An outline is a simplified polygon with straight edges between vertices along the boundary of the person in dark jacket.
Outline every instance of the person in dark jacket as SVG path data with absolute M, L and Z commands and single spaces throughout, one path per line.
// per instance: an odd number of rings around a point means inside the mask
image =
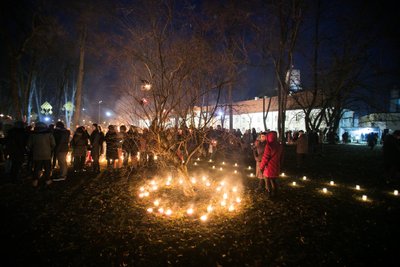
M 385 174 L 387 176 L 388 182 L 393 182 L 399 178 L 400 178 L 400 130 L 396 130 L 391 134 L 386 134 L 384 140 L 382 149 L 383 155 Z
M 272 131 L 267 134 L 267 143 L 265 147 L 261 163 L 260 164 L 260 169 L 263 173 L 265 179 L 266 189 L 267 193 L 271 196 L 276 194 L 277 186 L 276 181 L 279 176 L 280 172 L 280 168 L 282 160 L 283 154 L 283 149 L 282 144 L 278 143 L 277 136 L 277 131 Z
M 24 128 L 24 123 L 21 121 L 16 121 L 13 128 L 9 130 L 5 140 L 6 152 L 11 162 L 10 179 L 15 181 L 19 182 L 21 178 L 20 175 L 20 171 L 23 164 L 26 152 L 27 138 L 28 136 Z
M 103 154 L 103 149 L 104 135 L 99 125 L 97 124 L 93 124 L 92 127 L 93 130 L 90 136 L 91 151 L 91 155 L 93 160 L 93 165 L 92 163 L 93 168 L 93 172 L 98 173 L 100 172 L 100 165 L 99 163 L 100 155 Z
M 61 181 L 66 179 L 67 177 L 68 170 L 67 161 L 67 156 L 69 149 L 70 135 L 70 131 L 68 130 L 64 127 L 64 123 L 60 121 L 59 120 L 56 124 L 56 128 L 54 129 L 53 133 L 55 140 L 56 145 L 54 150 L 54 154 L 60 168 L 60 174 L 59 178 L 53 179 L 53 181 Z M 54 167 L 55 163 L 53 163 Z
M 71 142 L 73 161 L 73 166 L 74 172 L 80 172 L 84 171 L 84 167 L 86 156 L 88 144 L 88 136 L 83 127 L 81 126 L 76 129 L 76 130 Z
M 44 175 L 47 185 L 49 185 L 53 182 L 50 178 L 51 174 L 51 164 L 52 152 L 55 146 L 55 140 L 53 135 L 48 129 L 46 124 L 41 122 L 37 122 L 35 126 L 34 131 L 29 137 L 28 143 L 28 147 L 32 152 L 34 171 L 33 186 L 36 187 L 38 186 L 41 171 L 44 169 Z
M 138 132 L 137 131 L 133 125 L 131 125 L 129 131 L 127 132 L 125 140 L 123 142 L 123 151 L 125 152 L 124 157 L 124 166 L 128 166 L 129 159 L 131 159 L 132 164 L 136 167 L 137 163 L 137 154 L 139 150 L 138 146 L 139 140 Z
M 107 166 L 108 168 L 112 167 L 113 169 L 117 169 L 118 151 L 119 139 L 114 125 L 108 125 L 108 130 L 105 136 L 106 148 L 106 152 Z

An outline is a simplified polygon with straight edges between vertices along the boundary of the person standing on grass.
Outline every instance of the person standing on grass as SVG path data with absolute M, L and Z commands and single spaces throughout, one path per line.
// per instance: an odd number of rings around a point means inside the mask
M 303 130 L 301 130 L 297 133 L 299 133 L 298 138 L 296 141 L 296 159 L 297 167 L 299 168 L 303 166 L 305 161 L 306 156 L 308 152 L 308 138 L 306 134 L 305 134 Z
M 60 168 L 60 176 L 52 181 L 62 181 L 66 179 L 67 177 L 68 169 L 67 160 L 67 156 L 69 149 L 70 131 L 68 130 L 64 127 L 64 123 L 60 121 L 58 121 L 54 130 L 53 133 L 56 145 L 55 144 L 54 154 Z M 53 169 L 55 165 L 55 161 L 53 164 Z
M 260 169 L 262 172 L 265 180 L 266 188 L 267 193 L 271 196 L 275 195 L 277 190 L 277 185 L 276 181 L 279 176 L 280 172 L 281 164 L 283 156 L 283 146 L 278 142 L 277 137 L 277 131 L 272 131 L 267 134 L 267 141 L 262 158 L 260 165 Z
M 93 130 L 90 136 L 91 151 L 91 155 L 93 160 L 92 169 L 94 173 L 99 173 L 100 171 L 100 165 L 99 163 L 100 155 L 103 154 L 103 149 L 104 135 L 99 125 L 95 123 L 95 124 L 92 125 Z
M 46 124 L 41 122 L 37 122 L 35 126 L 34 131 L 30 136 L 28 142 L 28 147 L 30 151 L 32 151 L 33 162 L 34 174 L 32 185 L 37 188 L 40 176 L 42 169 L 44 169 L 44 176 L 47 185 L 51 185 L 52 181 L 50 177 L 51 175 L 51 166 L 52 152 L 56 144 L 53 134 L 49 130 Z
M 265 181 L 263 178 L 263 174 L 261 170 L 260 171 L 260 166 L 265 148 L 267 142 L 266 140 L 267 132 L 261 132 L 258 139 L 255 141 L 253 149 L 253 153 L 254 159 L 256 162 L 256 176 L 259 180 L 259 184 L 258 189 L 259 191 L 263 191 L 265 188 Z
M 84 171 L 84 168 L 87 150 L 88 144 L 88 136 L 86 132 L 85 131 L 83 126 L 81 126 L 77 128 L 71 141 L 72 152 L 73 160 L 73 166 L 74 172 L 80 172 Z
M 21 168 L 24 162 L 25 157 L 27 140 L 28 136 L 24 128 L 24 124 L 21 120 L 14 123 L 14 127 L 9 130 L 6 136 L 5 141 L 5 149 L 6 155 L 8 155 L 11 162 L 10 181 L 21 182 L 20 172 L 21 174 Z
M 115 171 L 117 167 L 118 153 L 118 142 L 119 142 L 117 133 L 114 125 L 108 125 L 108 130 L 105 136 L 106 148 L 106 150 L 107 168 L 111 168 Z
M 392 133 L 394 134 L 389 134 L 385 135 L 385 138 L 383 144 L 383 149 L 382 147 L 383 154 L 384 166 L 386 175 L 390 183 L 396 179 L 400 178 L 399 171 L 400 173 L 400 130 L 397 130 Z

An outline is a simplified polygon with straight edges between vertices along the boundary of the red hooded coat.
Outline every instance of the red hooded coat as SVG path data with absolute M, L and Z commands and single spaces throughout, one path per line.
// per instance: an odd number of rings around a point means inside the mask
M 263 172 L 264 177 L 270 178 L 277 177 L 279 176 L 280 172 L 280 166 L 283 152 L 283 148 L 281 144 L 278 143 L 277 138 L 277 133 L 274 131 L 272 131 L 268 133 L 267 138 L 267 143 L 265 147 L 262 159 L 260 166 L 260 168 Z

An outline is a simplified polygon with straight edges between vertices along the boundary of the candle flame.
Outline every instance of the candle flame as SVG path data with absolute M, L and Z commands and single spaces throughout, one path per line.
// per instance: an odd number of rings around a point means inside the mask
M 203 221 L 206 221 L 208 219 L 207 215 L 203 215 L 199 218 Z

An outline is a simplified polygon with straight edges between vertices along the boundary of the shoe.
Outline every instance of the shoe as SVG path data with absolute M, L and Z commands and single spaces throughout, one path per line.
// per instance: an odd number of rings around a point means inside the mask
M 60 177 L 53 179 L 54 182 L 63 181 L 65 181 L 67 177 Z

